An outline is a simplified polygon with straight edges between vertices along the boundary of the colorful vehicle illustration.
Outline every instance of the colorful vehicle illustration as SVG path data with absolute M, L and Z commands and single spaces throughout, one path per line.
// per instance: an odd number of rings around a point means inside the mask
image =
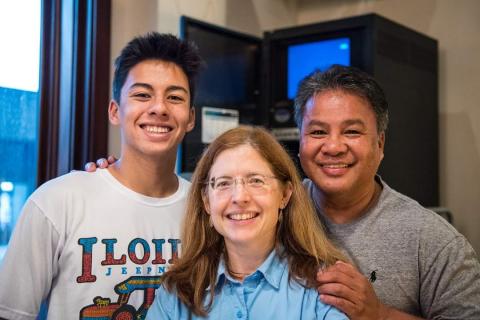
M 140 320 L 145 318 L 146 314 L 154 299 L 155 291 L 160 285 L 160 276 L 133 276 L 116 285 L 114 289 L 118 295 L 118 299 L 116 303 L 112 303 L 110 298 L 103 298 L 98 296 L 93 299 L 94 304 L 84 307 L 80 312 L 80 320 Z M 144 297 L 142 305 L 136 310 L 134 306 L 128 304 L 131 293 L 138 290 L 142 290 L 144 293 Z

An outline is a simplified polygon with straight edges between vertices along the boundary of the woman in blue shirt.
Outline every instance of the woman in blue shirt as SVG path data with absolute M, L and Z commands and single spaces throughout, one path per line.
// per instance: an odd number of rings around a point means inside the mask
M 293 162 L 281 145 L 264 129 L 249 127 L 240 127 L 228 131 L 217 138 L 205 151 L 194 172 L 182 233 L 182 256 L 163 277 L 163 281 L 148 312 L 147 319 L 348 319 L 345 315 L 336 309 L 321 302 L 316 291 L 315 276 L 318 268 L 326 267 L 344 258 L 327 239 L 299 177 Z

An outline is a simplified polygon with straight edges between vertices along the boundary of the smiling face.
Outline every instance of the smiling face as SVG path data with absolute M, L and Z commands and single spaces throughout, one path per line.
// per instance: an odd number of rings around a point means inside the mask
M 190 95 L 187 77 L 180 67 L 173 63 L 157 60 L 146 60 L 137 64 L 131 69 L 121 90 L 120 105 L 113 101 L 109 105 L 109 117 L 112 124 L 121 125 L 122 145 L 122 158 L 125 154 L 146 155 L 156 156 L 165 155 L 175 158 L 176 149 L 186 133 L 192 130 L 194 125 L 194 109 L 190 107 Z
M 232 185 L 231 192 L 218 192 L 209 184 L 204 202 L 207 213 L 211 215 L 211 220 L 214 227 L 224 238 L 227 249 L 233 246 L 255 245 L 255 248 L 263 249 L 273 247 L 274 243 L 279 213 L 279 209 L 285 207 L 291 195 L 291 189 L 288 185 L 284 187 L 278 179 L 268 178 L 275 175 L 266 161 L 255 149 L 248 145 L 242 145 L 237 147 L 222 151 L 216 158 L 210 170 L 209 178 L 233 178 L 237 181 Z M 263 175 L 267 184 L 263 189 L 251 192 L 248 187 L 240 182 L 240 178 L 247 178 L 256 175 Z
M 306 174 L 326 196 L 345 196 L 350 199 L 355 199 L 374 187 L 374 177 L 383 158 L 384 133 L 378 134 L 375 115 L 368 102 L 360 97 L 341 90 L 330 90 L 317 94 L 306 103 L 302 124 L 300 147 L 300 159 L 302 167 Z

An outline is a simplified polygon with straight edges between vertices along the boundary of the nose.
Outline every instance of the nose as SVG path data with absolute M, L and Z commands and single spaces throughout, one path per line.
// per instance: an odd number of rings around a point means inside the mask
M 148 111 L 149 115 L 156 115 L 163 116 L 167 116 L 169 115 L 169 111 L 168 106 L 163 99 L 154 99 L 151 104 Z
M 343 141 L 342 137 L 339 135 L 328 135 L 325 139 L 323 144 L 321 150 L 325 155 L 334 156 L 338 156 L 343 154 L 347 152 L 348 148 L 348 147 L 345 141 Z
M 250 194 L 246 187 L 246 185 L 242 178 L 239 180 L 237 179 L 234 184 L 232 191 L 232 196 L 231 198 L 234 203 L 244 203 L 249 201 L 250 199 Z

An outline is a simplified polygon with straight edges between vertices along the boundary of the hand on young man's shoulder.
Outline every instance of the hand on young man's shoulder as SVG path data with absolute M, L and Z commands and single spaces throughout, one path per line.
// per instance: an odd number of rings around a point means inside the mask
M 101 169 L 109 167 L 111 164 L 115 163 L 118 159 L 113 156 L 109 156 L 106 158 L 101 158 L 99 159 L 95 162 L 89 162 L 85 164 L 84 168 L 86 172 L 95 172 L 97 168 L 101 168 Z

